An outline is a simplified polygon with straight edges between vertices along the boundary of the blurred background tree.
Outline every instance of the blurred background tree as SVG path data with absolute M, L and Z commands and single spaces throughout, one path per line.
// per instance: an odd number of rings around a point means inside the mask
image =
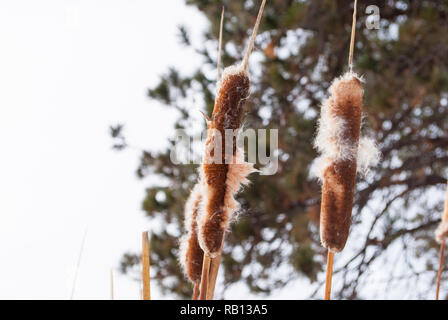
M 334 279 L 334 297 L 351 299 L 362 298 L 432 298 L 437 265 L 438 251 L 433 235 L 443 209 L 443 192 L 447 177 L 448 155 L 448 41 L 448 1 L 359 1 L 354 70 L 365 77 L 365 130 L 377 139 L 383 156 L 381 163 L 366 178 L 358 180 L 351 234 L 344 252 L 337 255 Z M 307 279 L 316 291 L 311 297 L 320 298 L 326 253 L 319 242 L 320 185 L 309 176 L 310 165 L 317 154 L 312 147 L 320 105 L 332 80 L 346 71 L 353 6 L 353 1 L 320 0 L 316 1 L 271 0 L 267 3 L 251 66 L 251 95 L 246 104 L 245 126 L 252 128 L 279 128 L 279 170 L 274 176 L 251 175 L 252 184 L 238 196 L 244 212 L 227 237 L 222 263 L 225 288 L 241 281 L 255 294 L 266 295 L 298 278 Z M 186 4 L 197 7 L 211 23 L 203 35 L 206 46 L 195 48 L 205 63 L 194 73 L 184 77 L 174 68 L 170 68 L 157 86 L 148 90 L 148 97 L 180 112 L 175 128 L 198 127 L 199 118 L 191 115 L 199 108 L 210 115 L 214 104 L 217 40 L 221 7 L 225 6 L 224 42 L 223 63 L 228 66 L 241 60 L 259 7 L 259 1 L 236 1 L 188 0 Z M 157 177 L 160 184 L 148 186 L 142 208 L 149 218 L 163 223 L 165 227 L 152 234 L 152 275 L 163 290 L 181 297 L 190 297 L 192 288 L 183 275 L 177 261 L 178 240 L 183 230 L 183 205 L 197 178 L 197 165 L 174 165 L 170 160 L 170 147 L 163 152 L 143 151 L 137 172 L 138 178 Z M 371 19 L 364 9 L 371 4 L 378 5 L 381 17 L 379 29 L 368 29 L 365 22 Z M 122 272 L 137 272 L 140 254 L 126 253 L 121 262 Z M 110 129 L 117 149 L 126 149 L 125 138 L 119 125 Z M 183 26 L 179 29 L 180 39 L 185 46 L 192 46 L 187 27 Z M 202 119 L 199 124 L 205 129 L 205 123 Z M 442 289 L 448 289 L 448 280 Z

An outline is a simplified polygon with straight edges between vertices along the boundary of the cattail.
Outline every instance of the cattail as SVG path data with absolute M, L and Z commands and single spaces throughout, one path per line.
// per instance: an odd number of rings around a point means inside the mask
M 322 152 L 319 175 L 323 181 L 321 212 L 321 222 L 320 233 L 323 246 L 334 252 L 339 252 L 344 248 L 348 235 L 350 226 L 357 167 L 357 157 L 360 134 L 363 90 L 360 79 L 353 73 L 349 73 L 336 80 L 329 89 L 330 98 L 326 100 L 322 107 L 318 133 L 315 144 L 318 150 Z
M 185 228 L 187 232 L 182 238 L 180 244 L 180 252 L 179 259 L 185 274 L 194 285 L 193 300 L 198 300 L 199 288 L 201 280 L 202 266 L 204 254 L 202 249 L 199 244 L 198 239 L 198 234 L 197 219 L 202 199 L 202 178 L 193 189 L 186 203 L 185 210 Z M 217 73 L 217 84 L 220 80 L 221 64 L 222 39 L 222 35 L 224 15 L 224 6 L 221 13 L 218 54 Z M 202 177 L 202 172 L 200 169 L 201 179 Z
M 314 145 L 321 155 L 313 164 L 312 171 L 323 183 L 320 219 L 320 234 L 322 245 L 328 249 L 327 272 L 325 295 L 326 300 L 330 299 L 333 261 L 335 252 L 341 252 L 345 246 L 349 233 L 357 172 L 367 173 L 370 166 L 379 162 L 379 152 L 373 140 L 366 137 L 360 138 L 360 133 L 362 118 L 363 96 L 362 80 L 352 70 L 353 55 L 356 19 L 356 11 L 357 1 L 355 0 L 354 7 L 352 29 L 349 54 L 349 72 L 334 81 L 329 90 L 330 96 L 323 104 L 319 121 L 318 133 Z
M 218 91 L 211 119 L 208 123 L 208 128 L 204 160 L 202 167 L 202 178 L 204 182 L 204 193 L 203 210 L 198 220 L 199 228 L 198 234 L 200 246 L 204 251 L 204 255 L 201 285 L 201 299 L 205 299 L 207 294 L 210 265 L 212 259 L 218 260 L 221 253 L 224 236 L 229 227 L 234 215 L 239 210 L 239 204 L 234 198 L 242 186 L 249 183 L 246 176 L 255 171 L 252 164 L 244 161 L 244 152 L 236 146 L 236 136 L 226 137 L 226 130 L 240 130 L 244 103 L 249 94 L 250 84 L 249 75 L 247 70 L 249 57 L 253 47 L 255 37 L 266 0 L 263 0 L 245 57 L 241 65 L 228 67 L 224 70 Z M 220 158 L 216 159 L 215 146 L 220 147 L 221 154 Z M 211 275 L 210 279 L 216 279 L 216 275 Z M 217 268 L 212 268 L 213 272 L 217 272 Z M 225 148 L 231 144 L 232 148 Z
M 202 199 L 201 191 L 202 187 L 200 183 L 197 183 L 194 187 L 186 203 L 184 213 L 185 217 L 184 219 L 186 234 L 181 239 L 180 244 L 180 251 L 179 260 L 187 277 L 194 284 L 194 290 L 193 299 L 197 299 L 198 290 L 201 277 L 203 255 L 203 251 L 199 245 L 197 231 L 197 219 L 198 213 Z
M 442 217 L 441 223 L 436 230 L 435 235 L 436 233 L 436 240 L 441 244 L 440 249 L 440 253 L 439 268 L 437 276 L 436 300 L 439 300 L 439 295 L 441 279 L 442 272 L 443 268 L 444 256 L 446 244 L 446 238 L 448 235 L 448 182 L 447 184 L 447 191 L 445 201 L 444 211 Z
M 236 136 L 231 137 L 232 141 L 226 141 L 225 130 L 230 129 L 236 130 L 240 128 L 243 108 L 243 101 L 247 98 L 249 90 L 249 80 L 247 72 L 240 67 L 232 67 L 224 70 L 222 83 L 209 126 L 203 167 L 203 176 L 205 185 L 204 204 L 204 212 L 201 216 L 199 222 L 200 226 L 199 237 L 201 245 L 205 252 L 213 258 L 219 253 L 224 233 L 228 229 L 232 216 L 238 210 L 238 204 L 234 198 L 241 185 L 248 182 L 246 176 L 254 171 L 252 164 L 244 162 L 244 152 L 236 147 Z M 207 157 L 218 138 L 223 140 L 221 163 L 214 163 Z M 232 154 L 226 155 L 225 145 L 229 143 L 233 144 Z

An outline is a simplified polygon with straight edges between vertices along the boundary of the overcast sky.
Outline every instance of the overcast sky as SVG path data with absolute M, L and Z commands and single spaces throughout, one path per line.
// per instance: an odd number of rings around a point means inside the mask
M 176 115 L 146 98 L 146 91 L 171 64 L 187 71 L 200 63 L 195 55 L 178 44 L 177 25 L 186 22 L 197 35 L 205 26 L 206 20 L 194 9 L 186 8 L 181 0 L 161 1 L 134 0 L 32 1 L 0 1 L 0 141 L 1 145 L 0 188 L 0 299 L 18 298 L 63 299 L 69 298 L 83 235 L 87 227 L 87 235 L 76 286 L 75 299 L 109 299 L 109 269 L 117 267 L 123 252 L 140 250 L 140 232 L 150 228 L 140 209 L 146 183 L 137 180 L 134 173 L 138 162 L 138 152 L 130 150 L 122 153 L 112 151 L 108 126 L 117 122 L 126 123 L 126 134 L 134 144 L 155 150 L 164 146 Z M 139 299 L 139 284 L 124 276 L 116 276 L 115 292 L 117 298 Z M 178 63 L 180 57 L 189 61 L 186 67 Z M 155 289 L 152 297 L 162 298 Z

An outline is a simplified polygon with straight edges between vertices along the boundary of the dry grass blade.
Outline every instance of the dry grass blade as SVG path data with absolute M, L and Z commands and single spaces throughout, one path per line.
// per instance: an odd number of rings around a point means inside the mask
M 76 266 L 75 273 L 73 281 L 72 289 L 70 298 L 72 301 L 74 297 L 77 280 L 78 274 L 79 271 L 82 258 L 82 256 L 84 249 L 87 232 L 88 229 L 86 228 L 84 232 L 83 236 L 79 253 Z

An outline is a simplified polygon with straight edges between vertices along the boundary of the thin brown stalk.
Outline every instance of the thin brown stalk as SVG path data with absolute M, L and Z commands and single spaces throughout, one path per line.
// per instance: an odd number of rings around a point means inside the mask
M 221 58 L 222 52 L 222 36 L 223 30 L 224 12 L 225 12 L 224 5 L 222 8 L 220 24 L 219 40 L 218 51 L 217 71 L 217 83 L 220 81 L 221 77 L 221 64 L 222 56 Z
M 244 58 L 242 64 L 244 70 L 247 70 L 248 63 L 250 55 L 254 46 L 255 38 L 257 34 L 261 19 L 266 1 L 267 0 L 263 0 L 263 1 L 260 7 L 255 25 L 252 34 L 246 53 Z
M 436 296 L 436 300 L 439 300 L 439 295 L 440 289 L 441 279 L 443 268 L 444 260 L 444 256 L 446 244 L 446 239 L 443 239 L 442 243 L 441 241 L 440 251 L 440 255 L 439 268 L 437 276 L 437 281 Z
M 114 282 L 113 271 L 114 270 L 110 269 L 110 299 L 113 300 L 114 300 Z
M 206 293 L 207 295 L 208 281 L 209 273 L 211 260 L 210 255 L 206 254 L 204 254 L 203 264 L 201 282 L 200 291 L 200 295 L 199 300 L 207 300 L 207 298 Z
M 327 264 L 326 278 L 325 295 L 325 300 L 331 300 L 331 291 L 332 277 L 333 269 L 334 253 L 330 251 L 328 251 Z
M 354 4 L 353 17 L 351 35 L 351 39 L 350 43 L 349 56 L 348 64 L 350 69 L 350 71 L 352 71 L 353 63 L 354 43 L 355 41 L 356 25 L 356 21 L 357 17 L 356 18 L 357 10 L 357 0 L 355 0 Z
M 142 268 L 143 290 L 143 300 L 151 300 L 150 295 L 150 257 L 149 252 L 150 252 L 148 231 L 142 233 Z

